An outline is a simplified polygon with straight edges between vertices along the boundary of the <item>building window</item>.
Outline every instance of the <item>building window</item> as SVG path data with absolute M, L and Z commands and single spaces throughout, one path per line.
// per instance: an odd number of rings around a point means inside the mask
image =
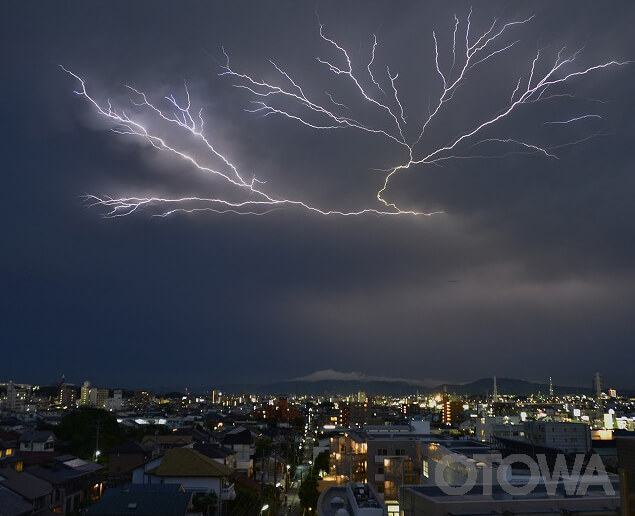
M 406 453 L 405 449 L 399 449 L 399 448 L 395 450 L 395 455 L 400 456 L 405 456 L 406 454 Z
M 423 462 L 423 474 L 427 479 L 429 476 L 429 464 L 427 459 L 424 459 Z
M 387 453 L 387 449 L 378 449 L 377 454 L 379 456 L 385 456 L 389 453 Z
M 377 468 L 377 474 L 384 474 L 384 467 L 380 467 L 382 466 L 378 467 Z

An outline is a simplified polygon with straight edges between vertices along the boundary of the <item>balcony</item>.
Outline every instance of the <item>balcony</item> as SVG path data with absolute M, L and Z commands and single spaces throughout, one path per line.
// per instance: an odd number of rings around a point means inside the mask
M 223 486 L 221 492 L 221 500 L 226 501 L 230 501 L 235 500 L 236 496 L 235 488 L 233 483 L 228 486 Z

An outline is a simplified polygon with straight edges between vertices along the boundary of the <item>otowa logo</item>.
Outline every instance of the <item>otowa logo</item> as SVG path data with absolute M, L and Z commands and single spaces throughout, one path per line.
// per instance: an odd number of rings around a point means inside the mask
M 472 460 L 460 454 L 451 453 L 443 457 L 436 465 L 434 475 L 435 484 L 447 495 L 463 495 L 469 493 L 479 482 L 485 495 L 492 495 L 493 485 L 498 485 L 509 495 L 526 495 L 535 490 L 538 485 L 543 484 L 549 496 L 554 496 L 559 485 L 563 486 L 567 496 L 582 496 L 586 494 L 590 486 L 602 486 L 606 495 L 615 495 L 615 491 L 599 456 L 595 453 L 591 456 L 583 470 L 585 455 L 577 454 L 573 466 L 569 471 L 565 456 L 559 453 L 551 470 L 546 457 L 543 453 L 536 456 L 537 460 L 525 454 L 513 454 L 504 458 L 488 455 L 474 455 Z M 524 464 L 529 470 L 529 475 L 518 478 L 512 483 L 511 469 L 513 464 Z M 465 478 L 463 485 L 451 485 L 448 481 L 447 469 L 460 472 Z M 526 483 L 519 485 L 519 480 L 526 480 Z

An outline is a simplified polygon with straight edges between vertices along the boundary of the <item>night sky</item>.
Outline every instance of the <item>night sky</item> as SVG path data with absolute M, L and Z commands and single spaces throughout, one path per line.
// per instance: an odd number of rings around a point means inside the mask
M 193 387 L 290 379 L 329 369 L 366 375 L 459 382 L 493 375 L 588 386 L 596 370 L 610 386 L 634 388 L 635 330 L 635 64 L 603 69 L 567 83 L 568 97 L 525 107 L 490 130 L 486 137 L 520 139 L 555 148 L 556 160 L 535 153 L 452 161 L 410 168 L 391 183 L 388 197 L 409 210 L 445 212 L 434 216 L 323 216 L 292 207 L 261 216 L 203 213 L 153 217 L 149 210 L 118 218 L 104 218 L 104 207 L 87 207 L 82 195 L 214 195 L 227 191 L 223 183 L 133 137 L 114 134 L 86 100 L 72 93 L 78 83 L 59 68 L 60 64 L 83 77 L 94 98 L 134 110 L 124 85 L 131 84 L 158 100 L 171 93 L 182 99 L 185 79 L 196 111 L 202 107 L 208 136 L 250 177 L 255 174 L 272 192 L 332 210 L 383 209 L 374 197 L 388 168 L 403 159 L 403 149 L 385 138 L 353 129 L 320 132 L 287 118 L 249 113 L 253 97 L 220 74 L 225 46 L 233 66 L 256 77 L 279 81 L 268 60 L 272 59 L 323 101 L 326 88 L 368 123 L 388 127 L 346 81 L 316 61 L 317 55 L 344 67 L 343 58 L 318 36 L 318 16 L 329 36 L 348 49 L 355 70 L 371 90 L 366 70 L 374 33 L 377 37 L 377 75 L 390 95 L 385 67 L 400 75 L 397 84 L 412 136 L 441 90 L 441 80 L 435 69 L 432 30 L 437 30 L 442 66 L 450 67 L 454 13 L 464 22 L 470 7 L 466 2 L 367 1 L 185 2 L 7 2 L 0 7 L 2 140 L 2 252 L 0 256 L 0 380 L 37 383 L 89 380 L 96 385 Z M 566 44 L 568 53 L 584 47 L 572 70 L 610 61 L 635 59 L 635 7 L 632 0 L 605 2 L 577 1 L 475 2 L 471 30 L 483 33 L 497 16 L 501 23 L 537 16 L 503 37 L 498 48 L 520 39 L 511 50 L 476 68 L 430 127 L 429 145 L 443 145 L 466 128 L 505 107 L 519 78 L 528 74 L 537 49 L 544 48 L 545 64 Z M 464 149 L 463 155 L 506 153 L 510 148 Z M 571 124 L 543 124 L 591 113 L 601 115 Z M 577 146 L 560 145 L 595 135 Z M 301 112 L 289 101 L 280 106 Z

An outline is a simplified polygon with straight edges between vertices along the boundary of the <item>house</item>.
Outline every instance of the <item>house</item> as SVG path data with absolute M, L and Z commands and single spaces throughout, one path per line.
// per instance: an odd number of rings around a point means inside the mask
M 52 431 L 26 431 L 19 437 L 19 450 L 23 452 L 50 452 L 54 451 L 55 437 Z
M 255 440 L 251 431 L 244 427 L 240 426 L 225 433 L 221 441 L 223 446 L 233 449 L 237 454 L 237 471 L 245 473 L 250 477 L 253 473 L 253 457 L 255 450 Z
M 8 490 L 19 497 L 25 502 L 31 505 L 33 512 L 49 509 L 52 505 L 53 495 L 53 487 L 51 483 L 43 479 L 37 477 L 27 472 L 19 472 L 12 468 L 2 468 L 0 471 L 0 488 Z
M 5 441 L 0 440 L 0 460 L 5 459 L 9 457 L 12 457 L 15 453 L 15 445 Z
M 191 448 L 175 448 L 166 452 L 163 456 L 152 459 L 134 470 L 132 475 L 133 483 L 138 484 L 173 484 L 182 485 L 186 491 L 196 493 L 215 493 L 219 500 L 224 501 L 235 499 L 234 485 L 230 482 L 230 478 L 234 471 L 226 466 L 206 456 Z
M 209 444 L 195 443 L 193 449 L 212 459 L 213 459 L 222 464 L 235 470 L 237 469 L 237 454 L 234 450 L 215 444 Z
M 58 514 L 69 514 L 78 509 L 81 504 L 97 500 L 102 496 L 103 487 L 104 467 L 94 462 L 86 461 L 71 455 L 61 455 L 53 458 L 40 466 L 29 468 L 29 474 L 49 483 L 53 486 L 52 511 Z
M 108 478 L 111 482 L 120 484 L 132 481 L 132 471 L 138 466 L 142 464 L 152 456 L 151 448 L 140 444 L 134 441 L 128 441 L 108 450 Z
M 142 440 L 141 444 L 146 447 L 150 448 L 152 451 L 152 456 L 159 456 L 171 449 L 185 446 L 191 444 L 193 440 L 191 435 L 154 435 L 150 436 L 145 436 Z
M 193 493 L 185 492 L 181 486 L 174 484 L 128 484 L 123 487 L 110 489 L 105 492 L 103 498 L 97 503 L 85 509 L 84 516 L 186 516 L 191 506 Z

